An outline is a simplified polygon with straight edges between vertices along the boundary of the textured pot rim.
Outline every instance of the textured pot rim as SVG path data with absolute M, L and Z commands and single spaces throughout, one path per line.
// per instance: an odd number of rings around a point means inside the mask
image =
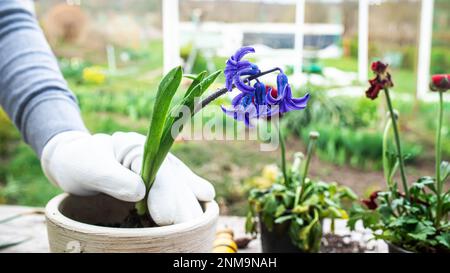
M 106 235 L 112 237 L 118 237 L 131 236 L 135 237 L 158 236 L 166 236 L 172 234 L 194 230 L 215 221 L 219 215 L 219 209 L 218 205 L 214 200 L 210 202 L 205 202 L 205 212 L 199 217 L 191 221 L 167 226 L 142 228 L 124 228 L 106 227 L 88 224 L 74 220 L 65 216 L 60 212 L 59 207 L 62 201 L 70 195 L 66 193 L 62 193 L 52 198 L 47 204 L 45 208 L 45 213 L 47 220 L 62 228 L 73 231 L 87 234 Z

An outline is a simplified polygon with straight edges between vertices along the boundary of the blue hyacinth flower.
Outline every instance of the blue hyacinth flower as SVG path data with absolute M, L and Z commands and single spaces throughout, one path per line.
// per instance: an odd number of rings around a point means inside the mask
M 292 91 L 286 75 L 282 72 L 277 75 L 277 94 L 275 98 L 271 92 L 267 92 L 266 97 L 267 103 L 272 106 L 278 106 L 278 109 L 281 114 L 294 110 L 300 110 L 305 108 L 309 99 L 310 95 L 308 94 L 300 98 L 292 98 Z
M 272 114 L 271 107 L 267 104 L 266 97 L 266 88 L 263 83 L 258 81 L 253 85 L 254 92 L 242 92 L 237 95 L 232 101 L 232 109 L 227 109 L 222 106 L 222 110 L 224 113 L 238 121 L 243 121 L 247 127 L 252 127 L 251 120 L 261 118 L 269 118 Z
M 240 91 L 249 93 L 254 91 L 254 89 L 248 82 L 244 82 L 241 78 L 243 76 L 249 76 L 258 74 L 260 71 L 258 67 L 254 64 L 246 60 L 241 60 L 246 54 L 255 52 L 254 48 L 250 47 L 242 47 L 232 56 L 227 60 L 226 65 L 224 72 L 226 80 L 226 87 L 230 92 L 233 88 L 233 83 Z

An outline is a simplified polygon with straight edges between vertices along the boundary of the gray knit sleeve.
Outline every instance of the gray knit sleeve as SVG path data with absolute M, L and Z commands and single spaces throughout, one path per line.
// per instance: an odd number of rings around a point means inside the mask
M 16 0 L 0 0 L 0 104 L 20 131 L 24 139 L 35 150 L 39 157 L 44 146 L 50 138 L 61 132 L 73 130 L 87 131 L 81 118 L 75 96 L 70 91 L 60 72 L 57 62 L 34 16 Z

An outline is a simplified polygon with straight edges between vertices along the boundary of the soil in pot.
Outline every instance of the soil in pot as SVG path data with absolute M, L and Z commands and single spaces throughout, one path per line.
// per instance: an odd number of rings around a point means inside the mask
M 82 197 L 72 196 L 63 203 L 61 205 L 61 212 L 66 216 L 72 219 L 85 223 L 99 226 L 125 228 L 138 228 L 155 227 L 157 226 L 148 214 L 143 215 L 139 215 L 134 207 L 134 203 L 121 201 L 106 195 L 101 194 L 96 196 L 88 197 Z M 86 204 L 89 204 L 90 208 L 86 208 Z M 115 217 L 109 217 L 113 215 Z
M 129 228 L 139 228 L 154 227 L 158 226 L 156 224 L 150 216 L 146 214 L 144 215 L 140 215 L 138 214 L 136 209 L 131 209 L 128 214 L 123 221 L 115 223 L 97 223 L 96 225 L 108 227 Z

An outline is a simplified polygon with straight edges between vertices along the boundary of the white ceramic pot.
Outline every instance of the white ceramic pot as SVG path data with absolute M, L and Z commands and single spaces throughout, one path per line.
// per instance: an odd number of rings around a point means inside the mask
M 215 201 L 204 203 L 204 214 L 200 217 L 189 222 L 161 227 L 139 228 L 118 228 L 99 226 L 98 223 L 119 223 L 124 219 L 134 204 L 117 200 L 105 195 L 100 195 L 89 197 L 82 197 L 65 194 L 61 194 L 50 200 L 45 209 L 46 214 L 48 237 L 51 252 L 211 252 L 213 245 L 219 213 L 219 208 Z

